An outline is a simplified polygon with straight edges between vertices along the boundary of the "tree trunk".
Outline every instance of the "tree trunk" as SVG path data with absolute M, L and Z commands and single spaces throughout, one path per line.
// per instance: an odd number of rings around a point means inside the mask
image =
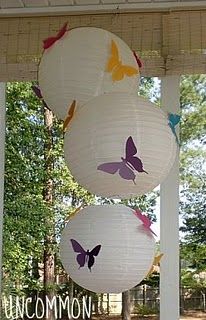
M 44 111 L 44 118 L 46 129 L 46 139 L 44 148 L 45 164 L 45 174 L 44 199 L 47 205 L 48 209 L 48 213 L 45 219 L 45 224 L 47 227 L 47 233 L 45 237 L 44 244 L 44 282 L 45 300 L 47 296 L 50 301 L 55 294 L 54 290 L 55 278 L 55 256 L 54 252 L 55 236 L 55 218 L 54 213 L 52 208 L 53 194 L 53 182 L 52 177 L 53 163 L 52 150 L 53 142 L 52 135 L 53 115 L 51 111 L 45 108 Z M 54 320 L 55 318 L 52 310 L 49 310 L 47 320 Z
M 130 309 L 131 309 L 130 296 L 130 292 L 129 290 L 122 293 L 122 320 L 131 320 Z
M 74 296 L 74 284 L 73 280 L 69 277 L 69 292 L 70 306 L 70 311 L 72 308 L 72 303 Z M 73 320 L 72 316 L 70 319 L 71 320 Z

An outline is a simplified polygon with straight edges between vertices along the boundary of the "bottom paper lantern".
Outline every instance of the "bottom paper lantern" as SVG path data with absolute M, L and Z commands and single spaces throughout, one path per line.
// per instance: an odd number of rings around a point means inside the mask
M 91 291 L 98 293 L 117 293 L 125 291 L 132 288 L 143 280 L 149 271 L 152 265 L 155 253 L 155 241 L 151 232 L 145 228 L 141 220 L 135 215 L 135 211 L 123 205 L 100 205 L 98 206 L 89 206 L 83 209 L 69 221 L 62 234 L 60 246 L 60 252 L 61 260 L 66 271 L 73 280 L 81 286 Z

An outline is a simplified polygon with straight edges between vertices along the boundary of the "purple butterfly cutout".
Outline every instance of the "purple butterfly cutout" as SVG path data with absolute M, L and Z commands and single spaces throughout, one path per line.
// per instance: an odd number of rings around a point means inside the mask
M 118 171 L 119 171 L 119 175 L 124 179 L 129 180 L 133 180 L 134 184 L 135 183 L 135 179 L 136 177 L 133 171 L 135 170 L 138 172 L 144 172 L 148 174 L 143 168 L 143 164 L 140 158 L 136 157 L 135 154 L 137 153 L 137 149 L 131 136 L 127 139 L 126 144 L 126 154 L 125 158 L 121 157 L 122 162 L 115 162 L 105 163 L 98 166 L 97 169 L 103 171 L 107 173 L 114 174 Z
M 78 265 L 79 263 L 79 268 L 84 267 L 84 266 L 86 262 L 91 273 L 91 268 L 94 264 L 95 261 L 94 256 L 96 256 L 98 255 L 101 248 L 101 245 L 98 245 L 90 251 L 89 250 L 85 251 L 82 247 L 76 240 L 72 239 L 70 239 L 74 252 L 78 253 L 77 257 L 76 258 Z
M 40 87 L 35 85 L 31 85 L 33 86 L 31 87 L 33 91 L 36 95 L 42 102 L 45 108 L 49 109 L 51 111 L 49 107 L 47 105 L 43 98 Z

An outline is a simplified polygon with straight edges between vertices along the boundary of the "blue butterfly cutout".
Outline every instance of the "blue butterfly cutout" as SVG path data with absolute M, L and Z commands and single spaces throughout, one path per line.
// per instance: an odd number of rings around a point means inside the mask
M 169 113 L 168 116 L 168 120 L 169 120 L 168 124 L 170 127 L 176 139 L 177 144 L 180 145 L 178 137 L 175 130 L 176 125 L 180 122 L 181 116 L 177 114 Z

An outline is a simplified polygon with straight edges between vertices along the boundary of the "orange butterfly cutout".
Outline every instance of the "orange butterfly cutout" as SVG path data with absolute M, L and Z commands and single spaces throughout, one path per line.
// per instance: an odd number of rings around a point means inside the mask
M 75 216 L 77 216 L 75 215 L 79 213 L 79 212 L 83 207 L 81 204 L 80 206 L 76 208 L 66 217 L 65 221 L 66 223 Z
M 162 253 L 158 254 L 160 255 L 154 257 L 153 263 L 152 266 L 147 274 L 147 276 L 148 276 L 155 272 L 157 268 L 160 264 L 161 258 L 162 258 L 164 254 Z
M 71 121 L 74 115 L 76 106 L 76 102 L 74 99 L 68 110 L 68 114 L 64 122 L 63 126 L 63 130 L 65 133 L 67 129 L 69 124 Z
M 82 209 L 82 205 L 81 205 L 75 209 L 69 216 L 69 219 L 73 218 L 77 213 L 80 213 L 78 212 Z
M 131 66 L 125 65 L 123 65 L 121 60 L 119 56 L 118 48 L 115 42 L 115 41 L 112 40 L 111 45 L 111 55 L 108 62 L 106 70 L 107 72 L 111 72 L 112 74 L 112 80 L 115 81 L 119 81 L 123 79 L 125 75 L 130 77 L 134 75 L 139 73 L 138 69 L 135 68 Z

